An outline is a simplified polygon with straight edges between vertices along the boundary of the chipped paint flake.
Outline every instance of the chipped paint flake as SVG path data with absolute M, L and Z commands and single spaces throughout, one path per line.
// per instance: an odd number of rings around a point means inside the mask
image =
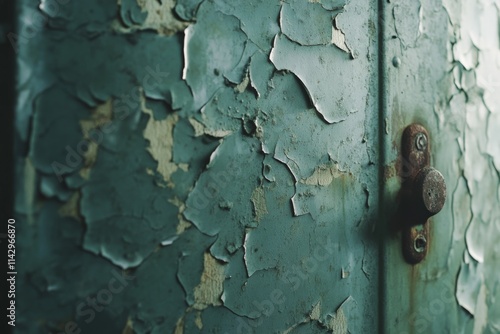
M 348 332 L 347 324 L 347 320 L 341 307 L 336 312 L 333 317 L 331 317 L 327 324 L 327 328 L 333 332 L 334 333 L 343 334 L 347 334 Z
M 81 221 L 82 219 L 79 206 L 80 204 L 80 198 L 81 196 L 79 192 L 74 192 L 66 203 L 59 208 L 59 214 L 63 217 L 70 217 L 75 219 Z
M 159 1 L 143 0 L 123 0 L 118 2 L 121 7 L 121 20 L 115 20 L 113 23 L 113 28 L 120 33 L 132 33 L 138 30 L 153 30 L 162 35 L 170 36 L 185 29 L 189 24 L 189 22 L 185 22 L 178 19 L 173 10 L 176 4 L 176 0 L 163 0 Z M 123 7 L 127 4 L 127 8 Z
M 303 184 L 310 185 L 327 186 L 331 184 L 335 178 L 339 178 L 344 172 L 339 170 L 339 165 L 335 163 L 331 163 L 329 164 L 324 164 L 317 167 L 312 175 L 304 179 L 301 179 L 299 182 Z
M 318 301 L 314 306 L 309 315 L 309 317 L 311 320 L 320 321 L 321 313 L 321 301 Z
M 141 94 L 141 107 L 143 112 L 149 116 L 148 122 L 144 130 L 144 138 L 149 141 L 149 145 L 148 150 L 152 157 L 158 162 L 157 171 L 162 177 L 169 187 L 173 188 L 174 184 L 171 180 L 171 175 L 178 169 L 178 165 L 172 162 L 173 138 L 173 129 L 179 118 L 177 114 L 169 114 L 166 119 L 160 120 L 155 120 L 153 116 L 153 111 L 147 108 L 145 102 L 145 97 Z
M 216 129 L 207 129 L 206 127 L 205 132 L 205 134 L 209 135 L 215 138 L 223 138 L 232 134 L 234 132 L 230 130 Z
M 161 241 L 161 246 L 169 246 L 173 244 L 178 238 L 178 236 L 174 236 L 172 237 L 171 237 L 165 240 Z
M 258 186 L 252 193 L 251 199 L 253 206 L 253 211 L 256 221 L 261 221 L 264 215 L 268 214 L 265 196 L 264 189 L 262 186 Z
M 365 85 L 366 75 L 363 75 L 363 67 L 354 65 L 357 59 L 352 60 L 350 56 L 333 45 L 326 45 L 305 47 L 293 42 L 284 35 L 277 35 L 274 40 L 274 45 L 269 58 L 278 70 L 287 70 L 293 73 L 303 84 L 315 108 L 327 123 L 338 123 L 345 120 L 351 115 L 365 109 L 367 96 L 358 94 L 360 85 Z M 365 78 L 360 83 L 359 78 Z
M 174 329 L 174 334 L 183 334 L 184 332 L 184 315 L 177 320 L 176 325 Z
M 202 310 L 210 306 L 219 306 L 223 304 L 221 298 L 223 291 L 223 285 L 225 278 L 225 265 L 221 263 L 209 253 L 204 253 L 204 268 L 199 285 L 194 288 L 194 303 L 193 308 L 197 310 Z
M 204 125 L 192 117 L 190 117 L 189 120 L 189 122 L 193 128 L 195 132 L 195 136 L 198 137 L 204 134 L 205 134 L 205 129 Z
M 263 95 L 269 90 L 270 81 L 269 81 L 273 74 L 274 70 L 274 66 L 270 62 L 266 54 L 259 51 L 252 55 L 250 59 L 249 70 L 250 83 L 252 87 L 256 92 L 259 99 Z
M 201 313 L 199 310 L 198 312 L 196 312 L 195 320 L 195 324 L 198 329 L 201 330 L 203 329 L 203 324 L 202 320 Z
M 337 26 L 337 17 L 334 18 L 332 29 L 332 36 L 331 43 L 337 46 L 338 48 L 347 53 L 351 53 L 351 52 L 345 41 L 345 35 Z
M 487 302 L 487 293 L 488 293 L 486 285 L 482 284 L 479 291 L 476 302 L 475 314 L 475 318 L 473 332 L 475 334 L 479 334 L 484 333 L 484 330 L 488 323 L 488 316 L 489 306 Z
M 23 182 L 22 186 L 23 190 L 22 202 L 21 206 L 22 206 L 21 212 L 27 214 L 29 224 L 31 225 L 34 221 L 34 208 L 36 189 L 36 171 L 31 159 L 27 157 L 23 159 L 22 169 L 23 168 L 22 176 L 23 174 Z
M 84 164 L 80 171 L 80 175 L 87 180 L 89 178 L 91 169 L 97 158 L 98 149 L 99 143 L 102 139 L 103 134 L 99 129 L 111 121 L 113 116 L 112 106 L 114 101 L 110 99 L 98 106 L 93 110 L 92 110 L 90 119 L 80 120 L 80 125 L 83 133 L 83 137 L 86 141 L 87 145 L 87 150 L 83 153 Z
M 239 93 L 243 93 L 247 88 L 249 86 L 250 80 L 249 73 L 250 72 L 246 71 L 242 81 L 237 85 L 234 87 L 235 91 Z
M 247 276 L 248 277 L 249 277 L 255 272 L 254 270 L 250 270 L 250 267 L 248 261 L 247 255 L 250 255 L 248 254 L 249 248 L 248 250 L 247 246 L 249 235 L 246 231 L 244 238 L 243 247 L 244 252 L 243 256 L 245 268 Z
M 134 334 L 133 326 L 133 322 L 130 316 L 127 319 L 125 326 L 122 332 L 122 334 Z
M 326 10 L 320 3 L 314 3 L 303 1 L 293 1 L 291 2 L 283 2 L 280 14 L 280 25 L 282 33 L 291 40 L 303 46 L 322 45 L 327 45 L 331 43 L 332 39 L 332 18 L 337 11 Z
M 317 302 L 309 314 L 309 318 L 302 322 L 303 323 L 310 321 L 314 321 L 326 328 L 333 333 L 348 334 L 348 318 L 345 313 L 344 305 L 351 302 L 353 298 L 349 297 L 337 308 L 337 311 L 333 315 L 327 312 L 322 315 L 321 301 Z
M 232 76 L 234 70 L 239 72 L 239 63 L 246 64 L 248 61 L 244 55 L 247 37 L 241 28 L 241 21 L 233 15 L 226 15 L 217 9 L 212 2 L 205 1 L 200 5 L 198 13 L 198 21 L 186 29 L 184 41 L 184 63 L 183 78 L 190 88 L 193 96 L 193 109 L 200 109 L 212 98 L 218 89 L 225 86 L 225 78 Z M 224 21 L 224 25 L 219 24 Z
M 482 285 L 483 280 L 482 273 L 482 265 L 477 263 L 466 253 L 464 262 L 461 267 L 457 282 L 457 286 L 456 295 L 458 304 L 474 316 L 476 308 L 478 295 Z
M 192 226 L 190 222 L 185 219 L 183 213 L 186 207 L 185 204 L 176 197 L 172 198 L 174 199 L 169 199 L 169 202 L 177 206 L 179 211 L 177 216 L 178 220 L 178 223 L 176 229 L 176 234 L 179 235 L 181 234 Z
M 211 129 L 205 126 L 205 124 L 204 124 L 192 117 L 189 120 L 189 121 L 195 132 L 195 137 L 198 137 L 204 135 L 208 135 L 215 138 L 223 138 L 233 133 L 234 132 L 230 130 L 218 129 Z
M 356 182 L 351 172 L 345 172 L 340 169 L 337 163 L 333 161 L 329 162 L 316 167 L 311 175 L 305 178 L 301 178 L 295 185 L 296 192 L 291 199 L 294 212 L 294 215 L 299 216 L 307 214 L 311 214 L 313 217 L 317 217 L 324 213 L 334 209 L 339 206 L 339 202 L 334 202 L 329 199 L 336 198 L 342 199 L 351 196 L 358 198 L 365 197 L 365 191 L 362 185 Z

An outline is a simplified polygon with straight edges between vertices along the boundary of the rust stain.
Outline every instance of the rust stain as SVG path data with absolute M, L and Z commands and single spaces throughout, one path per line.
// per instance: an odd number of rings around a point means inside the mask
M 411 266 L 409 273 L 409 295 L 410 293 L 409 300 L 410 303 L 409 308 L 409 326 L 410 334 L 414 334 L 415 322 L 417 318 L 416 313 L 417 309 L 416 291 L 418 283 L 419 269 L 418 263 L 417 265 Z

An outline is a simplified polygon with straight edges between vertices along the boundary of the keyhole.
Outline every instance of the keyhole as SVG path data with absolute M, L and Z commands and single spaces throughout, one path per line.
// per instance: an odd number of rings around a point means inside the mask
M 415 238 L 414 243 L 414 248 L 416 252 L 420 253 L 424 252 L 427 244 L 427 242 L 426 238 L 422 235 L 419 235 Z

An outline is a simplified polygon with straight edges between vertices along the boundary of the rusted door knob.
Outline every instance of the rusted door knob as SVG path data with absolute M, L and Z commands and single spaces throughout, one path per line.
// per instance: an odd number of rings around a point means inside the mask
M 446 184 L 442 174 L 430 165 L 431 156 L 430 152 L 431 144 L 429 133 L 421 124 L 411 124 L 404 131 L 402 136 L 401 159 L 401 166 L 403 166 L 399 171 L 402 180 L 401 201 L 397 216 L 402 234 L 403 257 L 410 263 L 415 264 L 423 260 L 427 253 L 430 240 L 429 226 L 428 219 L 442 210 L 446 199 Z
M 439 171 L 432 167 L 423 167 L 418 173 L 414 183 L 413 200 L 417 210 L 421 214 L 424 223 L 429 218 L 442 210 L 446 199 L 446 184 L 443 176 Z

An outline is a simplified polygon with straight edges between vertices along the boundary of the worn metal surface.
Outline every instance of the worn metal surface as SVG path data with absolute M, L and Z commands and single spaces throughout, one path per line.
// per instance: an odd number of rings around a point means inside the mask
M 19 255 L 18 333 L 186 333 L 201 332 L 230 333 L 363 333 L 377 328 L 378 254 L 374 230 L 378 200 L 377 99 L 377 19 L 375 3 L 369 0 L 275 1 L 118 0 L 110 1 L 23 0 L 19 2 L 18 77 L 16 188 Z
M 442 211 L 431 219 L 429 251 L 425 260 L 416 266 L 401 266 L 402 258 L 398 233 L 387 237 L 384 257 L 385 275 L 385 327 L 389 333 L 500 333 L 500 291 L 499 276 L 500 200 L 499 101 L 500 91 L 498 58 L 500 54 L 498 1 L 482 0 L 464 1 L 436 0 L 398 1 L 383 2 L 385 90 L 384 119 L 385 164 L 386 168 L 385 199 L 388 220 L 392 213 L 401 181 L 393 170 L 397 168 L 398 145 L 401 141 L 401 134 L 406 125 L 416 122 L 424 125 L 429 132 L 432 149 L 432 165 L 443 174 L 448 187 L 447 200 Z
M 443 209 L 446 197 L 446 186 L 445 181 L 441 173 L 430 166 L 430 157 L 431 147 L 427 130 L 421 124 L 411 124 L 403 130 L 401 145 L 401 155 L 397 158 L 398 176 L 401 181 L 401 188 L 398 195 L 398 208 L 394 218 L 395 226 L 395 231 L 401 231 L 403 254 L 407 262 L 414 264 L 422 261 L 427 253 L 427 246 L 430 241 L 428 219 Z
M 424 167 L 419 173 L 415 181 L 416 190 L 414 194 L 416 203 L 420 212 L 420 215 L 427 219 L 441 211 L 445 203 L 447 190 L 444 178 L 440 172 L 431 167 Z

